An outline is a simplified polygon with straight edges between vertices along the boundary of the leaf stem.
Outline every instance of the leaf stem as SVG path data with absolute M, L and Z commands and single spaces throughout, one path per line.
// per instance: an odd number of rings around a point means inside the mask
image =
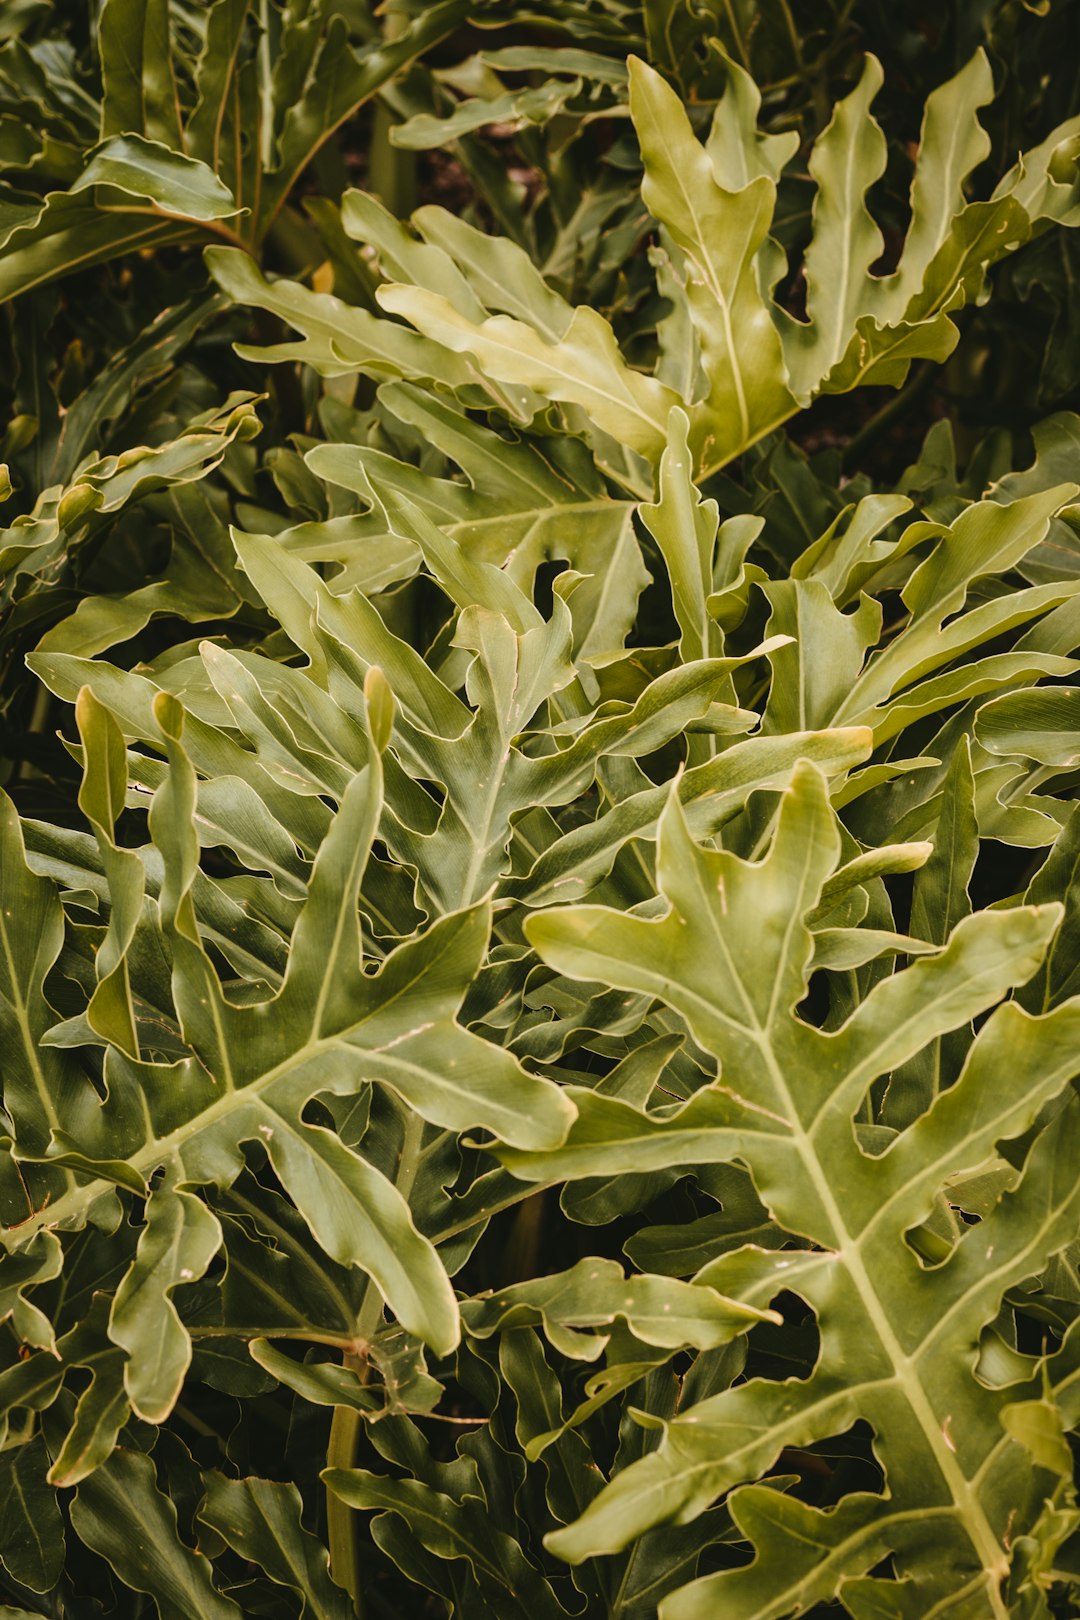
M 355 1614 L 362 1619 L 363 1613 L 359 1551 L 351 1507 L 327 1490 L 326 1498 L 328 1541 L 331 1574 L 335 1582 L 349 1594 Z M 327 1467 L 348 1469 L 354 1466 L 362 1418 L 361 1413 L 353 1408 L 338 1406 L 334 1410 L 327 1452 Z M 364 1378 L 368 1365 L 366 1357 L 348 1350 L 343 1356 L 343 1365 Z
M 332 1577 L 350 1596 L 355 1614 L 363 1620 L 360 1562 L 353 1509 L 328 1489 L 326 1499 L 328 1542 Z M 354 1346 L 343 1353 L 342 1364 L 366 1382 L 370 1369 L 368 1346 L 377 1329 L 383 1310 L 383 1298 L 369 1277 L 356 1319 L 356 1336 Z M 329 1438 L 326 1463 L 327 1469 L 349 1469 L 354 1466 L 364 1415 L 357 1409 L 340 1406 L 335 1408 Z M 398 1191 L 408 1200 L 421 1164 L 424 1119 L 407 1109 L 395 1181 Z
M 393 146 L 390 133 L 395 120 L 384 98 L 376 97 L 375 101 L 370 149 L 368 186 L 397 218 L 402 218 L 411 213 L 415 205 L 416 177 L 416 160 L 414 152 Z M 409 19 L 405 13 L 391 7 L 387 11 L 383 34 L 386 43 L 398 39 L 406 30 Z
M 444 1243 L 508 1208 L 512 1207 L 534 1193 L 548 1190 L 559 1183 L 553 1181 L 539 1184 L 519 1183 L 512 1193 L 469 1213 L 466 1217 L 440 1229 L 431 1239 L 437 1245 Z
M 733 5 L 731 0 L 724 0 L 724 7 L 731 30 L 744 68 L 748 71 L 750 70 L 750 59 L 746 44 L 739 28 Z
M 149 206 L 131 205 L 120 206 L 104 204 L 99 206 L 99 213 L 125 215 L 142 215 L 157 220 L 182 226 L 194 234 L 203 231 L 218 237 L 228 245 L 238 248 L 251 257 L 251 245 L 220 220 L 202 220 L 169 211 L 156 205 Z
M 260 116 L 259 127 L 260 163 L 262 170 L 267 171 L 272 168 L 274 155 L 273 96 L 269 9 L 267 0 L 260 0 L 259 13 L 260 34 L 258 47 Z

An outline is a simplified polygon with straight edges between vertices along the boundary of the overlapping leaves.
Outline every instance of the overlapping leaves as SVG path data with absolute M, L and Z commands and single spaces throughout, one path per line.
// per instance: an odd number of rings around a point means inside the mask
M 903 381 L 914 359 L 944 360 L 959 336 L 951 315 L 981 296 L 989 267 L 1050 223 L 1076 224 L 1075 121 L 1064 124 L 1013 167 L 986 201 L 968 202 L 964 185 L 988 149 L 976 116 L 993 91 L 987 61 L 979 55 L 928 99 L 911 195 L 911 221 L 896 269 L 877 273 L 885 243 L 866 205 L 867 194 L 885 169 L 885 140 L 869 109 L 882 77 L 874 59 L 814 145 L 809 166 L 817 187 L 812 238 L 805 255 L 806 314 L 798 320 L 777 299 L 777 284 L 790 273 L 783 251 L 769 235 L 779 174 L 794 154 L 793 139 L 758 132 L 758 90 L 733 63 L 707 142 L 699 142 L 679 97 L 655 70 L 632 58 L 630 106 L 644 161 L 643 201 L 660 226 L 665 295 L 677 295 L 670 358 L 652 375 L 626 363 L 611 325 L 592 307 L 558 301 L 508 239 L 490 243 L 486 269 L 478 264 L 474 233 L 436 209 L 421 210 L 415 222 L 427 249 L 402 249 L 403 232 L 384 262 L 390 284 L 377 291 L 383 309 L 408 321 L 428 341 L 428 375 L 460 387 L 462 359 L 480 384 L 505 390 L 511 414 L 530 420 L 543 400 L 556 401 L 603 459 L 609 439 L 650 466 L 660 458 L 671 408 L 686 408 L 697 467 L 705 475 L 725 465 L 821 394 Z M 377 343 L 363 335 L 357 361 L 392 345 L 399 377 L 422 360 L 414 340 L 385 333 Z M 281 298 L 252 289 L 247 295 L 306 327 L 318 308 L 311 298 Z M 346 225 L 382 255 L 385 240 L 359 210 Z M 214 273 L 235 291 L 241 271 L 219 250 Z M 520 269 L 513 279 L 492 276 L 495 257 Z M 621 473 L 630 488 L 643 474 L 633 461 Z M 331 337 L 329 347 L 341 367 L 350 356 Z M 318 360 L 318 342 L 309 337 L 311 359 Z
M 893 493 L 831 482 L 770 428 L 819 393 L 901 378 L 914 357 L 942 358 L 999 252 L 1076 213 L 1071 124 L 975 202 L 989 70 L 979 56 L 927 103 L 906 243 L 889 270 L 865 200 L 883 165 L 873 61 L 811 150 L 817 201 L 806 258 L 786 264 L 794 138 L 763 127 L 754 84 L 713 49 L 689 91 L 705 9 L 585 3 L 539 17 L 577 42 L 503 48 L 388 91 L 403 147 L 449 136 L 470 174 L 485 160 L 471 133 L 495 116 L 512 122 L 544 181 L 526 220 L 504 175 L 483 190 L 503 237 L 429 206 L 408 227 L 364 193 L 312 205 L 342 296 L 263 273 L 248 253 L 211 251 L 222 293 L 295 327 L 300 338 L 240 354 L 292 368 L 306 430 L 254 462 L 248 397 L 176 434 L 151 412 L 143 450 L 101 457 L 99 434 L 210 307 L 186 304 L 81 396 L 48 377 L 35 439 L 15 433 L 28 515 L 7 529 L 12 636 L 50 622 L 30 665 L 52 694 L 82 786 L 66 819 L 21 818 L 5 799 L 0 850 L 0 1027 L 4 1049 L 0 1584 L 23 1613 L 328 1614 L 435 1599 L 460 1615 L 781 1616 L 838 1601 L 851 1615 L 1058 1616 L 1075 1590 L 1076 1187 L 1076 709 L 1075 422 L 1065 414 L 1040 428 L 1026 472 L 983 450 L 959 474 L 939 426 Z M 393 48 L 340 49 L 365 9 L 214 6 L 162 35 L 166 11 L 109 3 L 103 14 L 105 145 L 87 161 L 63 130 L 86 111 L 64 74 L 43 86 L 28 23 L 17 56 L 47 117 L 24 176 L 43 213 L 11 236 L 49 274 L 45 216 L 123 225 L 263 242 L 294 151 L 313 150 L 366 74 L 393 72 L 454 8 L 405 8 Z M 50 621 L 113 513 L 144 510 L 173 530 L 168 567 L 128 591 L 108 569 L 71 615 Z M 589 117 L 617 110 L 626 78 L 646 172 L 643 199 L 618 168 L 574 192 Z M 159 91 L 173 62 L 184 154 Z M 515 73 L 563 77 L 498 101 Z M 667 76 L 624 56 L 630 37 Z
M 92 23 L 90 62 L 80 60 L 75 44 L 62 34 L 10 39 L 3 47 L 0 101 L 8 118 L 21 121 L 23 149 L 6 157 L 9 187 L 0 239 L 0 299 L 10 298 L 90 263 L 217 234 L 257 246 L 262 243 L 299 176 L 338 126 L 420 53 L 460 24 L 468 8 L 457 0 L 424 9 L 394 39 L 383 39 L 370 18 L 368 41 L 354 46 L 343 10 L 322 1 L 283 9 L 228 0 L 180 14 L 163 0 L 109 0 Z
M 806 769 L 788 791 L 768 856 L 756 864 L 694 845 L 674 799 L 661 827 L 658 874 L 667 914 L 656 921 L 623 917 L 602 908 L 572 908 L 532 920 L 527 931 L 543 956 L 562 972 L 656 997 L 679 1012 L 699 1045 L 717 1058 L 718 1075 L 683 1106 L 648 1110 L 586 1092 L 565 1147 L 549 1155 L 503 1155 L 515 1171 L 542 1179 L 646 1170 L 713 1159 L 744 1162 L 787 1247 L 741 1247 L 705 1266 L 697 1277 L 764 1304 L 786 1289 L 813 1307 L 822 1346 L 809 1378 L 776 1383 L 759 1378 L 679 1413 L 656 1451 L 623 1473 L 551 1546 L 571 1559 L 614 1550 L 656 1523 L 691 1519 L 722 1493 L 770 1470 L 785 1446 L 801 1447 L 869 1420 L 886 1479 L 883 1495 L 858 1493 L 825 1512 L 748 1487 L 731 1499 L 731 1510 L 755 1550 L 748 1568 L 705 1579 L 667 1602 L 664 1615 L 785 1614 L 841 1593 L 851 1613 L 870 1612 L 875 1601 L 912 1616 L 961 1600 L 1003 1617 L 1011 1541 L 1037 1529 L 1045 1495 L 1059 1488 L 1023 1450 L 1023 1403 L 1041 1400 L 1039 1375 L 993 1390 L 972 1376 L 981 1334 L 994 1321 L 1003 1295 L 1071 1242 L 1076 1226 L 1076 1102 L 1061 1108 L 1033 1145 L 1017 1187 L 931 1269 L 909 1241 L 947 1181 L 990 1160 L 998 1143 L 1026 1132 L 1076 1074 L 1079 1007 L 1070 1000 L 1039 1019 L 1006 1005 L 982 1026 L 958 1079 L 915 1118 L 874 1138 L 874 1085 L 939 1036 L 983 1013 L 1036 969 L 1061 917 L 1056 908 L 1014 908 L 967 919 L 939 952 L 880 982 L 839 1029 L 824 1034 L 795 1013 L 807 990 L 814 938 L 806 925 L 838 860 L 839 837 L 818 778 Z M 885 1555 L 896 1558 L 905 1578 L 899 1590 L 867 1574 Z

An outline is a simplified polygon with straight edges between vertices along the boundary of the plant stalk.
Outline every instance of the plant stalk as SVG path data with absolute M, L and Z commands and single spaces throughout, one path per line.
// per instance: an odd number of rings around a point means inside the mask
M 416 202 L 416 158 L 412 151 L 394 146 L 389 136 L 395 120 L 384 99 L 379 96 L 374 105 L 369 163 L 368 184 L 370 189 L 396 217 L 403 218 L 412 212 Z M 387 13 L 384 28 L 384 39 L 389 42 L 400 37 L 408 25 L 408 16 L 391 7 Z
M 363 1612 L 359 1551 L 352 1508 L 328 1490 L 326 1498 L 328 1542 L 331 1576 L 349 1594 L 356 1615 L 362 1620 Z M 361 1412 L 353 1408 L 339 1406 L 334 1409 L 326 1460 L 327 1467 L 348 1469 L 354 1466 L 362 1418 Z M 343 1366 L 365 1377 L 368 1363 L 365 1356 L 347 1350 L 343 1356 Z
M 348 1593 L 358 1620 L 364 1619 L 359 1550 L 353 1509 L 327 1489 L 326 1506 L 330 1570 L 334 1581 Z M 379 1290 L 369 1277 L 358 1313 L 354 1347 L 343 1352 L 342 1365 L 358 1374 L 362 1382 L 366 1382 L 370 1371 L 369 1344 L 377 1329 L 383 1311 L 383 1301 Z M 363 1414 L 354 1408 L 339 1406 L 334 1409 L 326 1460 L 327 1469 L 349 1469 L 354 1467 L 363 1420 Z M 420 1166 L 425 1121 L 418 1115 L 407 1109 L 395 1182 L 398 1191 L 408 1200 Z

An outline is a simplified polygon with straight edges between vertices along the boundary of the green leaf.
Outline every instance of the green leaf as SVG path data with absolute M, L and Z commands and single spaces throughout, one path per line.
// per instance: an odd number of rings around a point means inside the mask
M 364 693 L 367 710 L 367 721 L 373 745 L 380 753 L 385 753 L 391 739 L 394 720 L 394 701 L 392 692 L 381 670 L 373 665 L 368 669 L 364 683 Z
M 1059 686 L 1008 693 L 981 706 L 975 724 L 975 735 L 991 755 L 1020 756 L 1044 766 L 1065 768 L 1074 764 L 1080 752 L 1078 729 L 1080 725 L 1080 688 Z
M 646 1344 L 672 1349 L 690 1345 L 700 1349 L 717 1348 L 759 1320 L 774 1319 L 729 1300 L 668 1278 L 644 1276 L 626 1278 L 617 1262 L 585 1259 L 569 1271 L 504 1289 L 483 1300 L 470 1302 L 463 1311 L 466 1331 L 481 1339 L 497 1333 L 539 1324 L 554 1347 L 574 1359 L 596 1360 L 607 1343 L 607 1336 L 582 1331 L 624 1320 L 632 1333 Z
M 29 511 L 0 532 L 0 558 L 7 573 L 3 592 L 8 599 L 54 590 L 57 577 L 68 578 L 78 551 L 102 536 L 114 518 L 126 507 L 169 487 L 176 493 L 201 480 L 220 465 L 231 445 L 251 438 L 260 429 L 251 395 L 232 395 L 221 408 L 193 417 L 176 437 L 159 445 L 134 445 L 118 454 L 85 459 L 68 485 L 46 487 Z M 87 608 L 84 620 L 64 623 L 51 632 L 50 645 L 76 640 L 88 617 L 99 629 L 102 615 L 100 604 Z M 213 598 L 219 611 L 235 611 L 236 598 L 222 603 L 220 594 Z M 96 408 L 107 411 L 108 392 L 89 401 Z M 208 583 L 204 574 L 201 582 L 203 603 L 207 600 Z M 177 584 L 182 594 L 185 582 L 178 568 Z M 160 341 L 167 343 L 166 334 L 157 334 Z
M 361 365 L 380 378 L 432 378 L 452 386 L 463 386 L 473 380 L 473 369 L 439 345 L 324 293 L 315 293 L 298 282 L 282 279 L 269 282 L 248 255 L 235 248 L 211 247 L 205 253 L 206 264 L 217 285 L 236 302 L 263 308 L 300 330 L 307 341 L 301 344 L 284 344 L 267 351 L 241 347 L 241 353 L 247 357 L 289 361 L 300 358 L 328 377 L 348 373 Z
M 1064 661 L 1044 662 L 1046 654 L 1019 649 L 974 660 L 968 655 L 1008 631 L 1045 613 L 1072 594 L 1067 584 L 1022 590 L 967 607 L 972 588 L 988 570 L 1009 568 L 1044 539 L 1057 503 L 1070 499 L 1073 486 L 1068 485 L 1002 506 L 988 500 L 967 507 L 950 527 L 914 523 L 889 556 L 931 539 L 937 542 L 905 583 L 901 597 L 911 616 L 883 648 L 873 650 L 880 634 L 880 607 L 865 594 L 855 614 L 841 613 L 830 595 L 842 574 L 826 550 L 815 546 L 812 569 L 824 564 L 821 579 L 799 576 L 764 587 L 773 605 L 770 629 L 792 636 L 794 644 L 778 655 L 785 679 L 770 696 L 767 726 L 869 724 L 880 742 L 896 735 L 920 717 L 998 687 L 1068 672 Z M 804 663 L 797 648 L 820 638 L 831 646 L 830 660 Z
M 693 441 L 699 454 L 720 465 L 792 414 L 796 405 L 787 383 L 779 334 L 766 305 L 754 259 L 766 236 L 775 197 L 775 183 L 762 173 L 738 190 L 726 191 L 718 182 L 708 156 L 694 136 L 680 100 L 659 74 L 634 57 L 630 59 L 630 105 L 644 160 L 643 200 L 681 249 L 691 270 L 687 294 L 710 390 L 693 418 Z
M 362 1263 L 402 1323 L 444 1355 L 454 1348 L 459 1337 L 458 1315 L 452 1289 L 432 1246 L 417 1231 L 404 1197 L 388 1179 L 358 1154 L 345 1147 L 332 1132 L 311 1125 L 299 1131 L 274 1124 L 267 1128 L 274 1134 L 266 1140 L 267 1152 L 277 1173 L 304 1216 L 322 1249 L 341 1264 Z
M 49 1592 L 58 1582 L 65 1557 L 65 1529 L 55 1491 L 45 1482 L 48 1460 L 44 1442 L 39 1438 L 0 1452 L 0 1559 L 7 1574 L 22 1586 L 39 1593 Z
M 152 1459 L 140 1453 L 119 1448 L 104 1466 L 82 1482 L 70 1508 L 72 1522 L 80 1538 L 111 1565 L 126 1586 L 151 1595 L 160 1620 L 236 1620 L 242 1611 L 213 1586 L 210 1562 L 191 1549 L 179 1536 L 176 1510 L 172 1502 L 158 1489 Z
M 97 208 L 91 196 L 53 193 L 43 202 L 29 207 L 5 248 L 0 275 L 0 301 L 31 291 L 56 278 L 123 255 L 189 239 L 193 226 L 185 221 L 172 221 L 150 209 L 143 211 L 133 206 L 114 214 Z
M 425 290 L 395 284 L 379 289 L 379 302 L 389 313 L 404 316 L 429 339 L 457 353 L 470 355 L 484 372 L 502 383 L 523 385 L 548 398 L 580 406 L 597 426 L 646 458 L 657 459 L 665 443 L 665 425 L 670 409 L 680 401 L 667 386 L 628 367 L 620 354 L 613 330 L 600 314 L 588 306 L 578 306 L 565 333 L 557 343 L 548 343 L 529 325 L 505 315 L 490 316 L 476 327 L 459 315 L 447 299 Z
M 453 261 L 483 308 L 498 311 L 532 323 L 548 341 L 556 342 L 565 335 L 573 315 L 573 308 L 546 280 L 527 251 L 509 239 L 490 236 L 448 209 L 427 205 L 417 210 L 412 221 L 425 242 L 439 249 Z M 349 194 L 343 203 L 343 218 L 348 229 L 350 218 L 356 219 Z M 446 291 L 445 282 L 431 286 L 432 291 Z M 357 233 L 365 241 L 366 233 Z
M 919 141 L 920 154 L 911 189 L 911 221 L 905 239 L 901 263 L 887 287 L 887 296 L 899 308 L 921 291 L 926 274 L 942 244 L 947 240 L 953 219 L 966 207 L 965 182 L 990 153 L 990 140 L 978 122 L 978 111 L 993 98 L 993 81 L 988 60 L 981 48 L 954 77 L 936 88 L 927 99 Z
M 56 1018 L 44 995 L 44 980 L 60 952 L 64 931 L 63 914 L 53 885 L 28 869 L 18 815 L 8 797 L 0 793 L 0 1034 L 4 1048 L 3 1105 L 13 1127 L 15 1152 L 38 1158 L 46 1151 L 50 1136 L 61 1120 L 77 1122 L 87 1099 L 88 1083 L 68 1054 L 43 1042 Z M 24 1207 L 12 1216 L 17 1221 L 70 1181 L 68 1174 L 31 1175 L 23 1191 Z
M 1049 900 L 1060 900 L 1065 906 L 1065 916 L 1044 962 L 1037 973 L 1019 992 L 1017 999 L 1030 1012 L 1044 1012 L 1070 997 L 1075 991 L 1078 957 L 1076 947 L 1080 901 L 1080 822 L 1071 814 L 1059 833 L 1047 858 L 1031 880 L 1025 898 L 1032 904 L 1045 903 Z
M 845 356 L 852 332 L 871 299 L 870 268 L 882 253 L 884 241 L 865 204 L 866 193 L 885 171 L 886 139 L 868 110 L 883 81 L 881 66 L 873 56 L 867 56 L 858 86 L 834 108 L 832 119 L 814 144 L 808 166 L 817 186 L 813 215 L 813 236 L 806 253 L 807 323 L 789 327 L 789 355 L 800 395 L 806 396 Z M 916 179 L 922 192 L 925 178 L 921 165 Z
M 106 0 L 100 17 L 98 40 L 104 86 L 101 121 L 102 137 L 134 132 L 176 147 L 182 143 L 169 35 L 170 16 L 167 0 Z
M 148 1422 L 161 1423 L 175 1405 L 191 1360 L 191 1343 L 170 1295 L 177 1286 L 201 1279 L 222 1243 L 219 1221 L 199 1200 L 186 1192 L 157 1190 L 148 1199 L 134 1264 L 126 1273 L 113 1300 L 109 1322 L 109 1338 L 128 1353 L 123 1382 L 133 1410 Z
M 254 1477 L 232 1480 L 216 1473 L 205 1475 L 206 1495 L 199 1509 L 199 1520 L 218 1533 L 234 1552 L 264 1570 L 272 1580 L 296 1593 L 301 1598 L 300 1620 L 346 1620 L 353 1610 L 345 1594 L 330 1581 L 327 1555 L 320 1542 L 301 1525 L 302 1500 L 295 1486 Z
M 223 307 L 220 296 L 210 291 L 157 313 L 140 334 L 113 354 L 103 369 L 66 409 L 56 451 L 42 482 L 68 484 L 86 456 L 103 444 L 103 432 L 128 407 L 139 389 L 171 366 L 200 330 Z M 246 430 L 238 420 L 234 425 L 240 437 Z
M 171 150 L 160 142 L 129 133 L 110 137 L 91 153 L 86 167 L 69 189 L 73 195 L 94 186 L 105 186 L 145 200 L 166 215 L 199 221 L 213 221 L 235 216 L 238 211 L 235 197 L 207 165 Z
M 918 938 L 939 946 L 945 945 L 954 927 L 971 912 L 969 889 L 979 850 L 975 787 L 967 738 L 955 752 L 945 779 L 932 856 L 917 873 L 913 884 L 910 931 Z M 958 1074 L 968 1045 L 968 1031 L 962 1030 L 928 1044 L 918 1056 L 895 1073 L 890 1086 L 886 1115 L 890 1124 L 902 1125 L 917 1117 Z
M 124 807 L 127 787 L 127 760 L 123 736 L 112 714 L 96 701 L 89 689 L 83 689 L 76 704 L 76 717 L 87 763 L 78 803 L 90 822 L 101 850 L 110 894 L 111 913 L 108 931 L 95 960 L 98 984 L 87 1010 L 88 1021 L 95 1031 L 136 1059 L 140 1055 L 126 958 L 142 913 L 144 869 L 136 854 L 119 848 L 114 841 L 115 823 Z
M 117 1349 L 110 1352 L 98 1353 L 90 1358 L 91 1381 L 82 1391 L 75 1407 L 73 1420 L 47 1476 L 49 1483 L 63 1487 L 73 1486 L 92 1476 L 111 1456 L 117 1446 L 120 1433 L 131 1417 L 131 1409 L 123 1385 L 124 1355 Z
M 422 113 L 394 127 L 392 137 L 395 146 L 418 150 L 443 146 L 463 135 L 491 124 L 505 125 L 508 133 L 531 124 L 544 124 L 559 114 L 567 102 L 579 94 L 582 87 L 580 79 L 550 80 L 543 84 L 489 98 L 470 98 L 459 102 L 452 113 L 441 118 Z
M 715 502 L 701 502 L 692 482 L 692 466 L 688 440 L 689 418 L 677 407 L 669 417 L 668 444 L 661 459 L 659 476 L 660 502 L 642 506 L 641 515 L 663 553 L 671 585 L 674 611 L 681 630 L 680 653 L 685 662 L 722 650 L 722 642 L 709 610 L 719 515 Z
M 909 1278 L 920 1269 L 904 1235 L 929 1213 L 935 1193 L 949 1174 L 986 1156 L 996 1141 L 1024 1130 L 1073 1075 L 1077 1007 L 1068 1003 L 1041 1022 L 1007 1005 L 983 1026 L 960 1080 L 875 1158 L 857 1145 L 850 1122 L 877 1079 L 1032 975 L 1061 916 L 1057 907 L 987 913 L 959 924 L 946 950 L 878 983 L 841 1030 L 825 1035 L 794 1014 L 805 992 L 812 938 L 804 923 L 837 860 L 839 841 L 819 776 L 807 768 L 788 791 L 770 853 L 755 864 L 693 844 L 674 800 L 663 824 L 657 871 L 669 912 L 653 922 L 586 906 L 534 918 L 527 928 L 544 957 L 565 973 L 656 995 L 684 1016 L 696 1041 L 719 1060 L 720 1076 L 684 1106 L 650 1116 L 615 1100 L 579 1094 L 580 1115 L 563 1150 L 554 1155 L 499 1154 L 520 1176 L 593 1173 L 734 1156 L 746 1161 L 774 1221 L 815 1245 L 797 1268 L 785 1252 L 745 1250 L 707 1266 L 697 1279 L 761 1304 L 782 1287 L 795 1288 L 814 1309 L 823 1342 L 818 1366 L 802 1386 L 753 1381 L 675 1418 L 658 1450 L 617 1476 L 577 1524 L 548 1538 L 553 1549 L 573 1560 L 618 1549 L 651 1524 L 690 1519 L 724 1490 L 768 1469 L 784 1444 L 802 1445 L 841 1431 L 859 1414 L 874 1423 L 889 1497 L 853 1498 L 842 1509 L 863 1528 L 848 1561 L 825 1558 L 824 1548 L 802 1555 L 806 1599 L 833 1597 L 844 1574 L 859 1574 L 877 1560 L 868 1531 L 877 1525 L 878 1546 L 900 1549 L 928 1595 L 976 1583 L 989 1613 L 1006 1615 L 998 1587 L 1010 1565 L 1004 1530 L 1017 1495 L 995 1471 L 1000 1397 L 973 1381 L 965 1348 L 993 1316 L 1005 1288 L 1069 1241 L 1077 1194 L 1066 1170 L 1080 1118 L 1071 1107 L 1040 1138 L 1017 1190 L 922 1283 L 926 1309 L 915 1308 Z M 918 1562 L 903 1524 L 911 1503 L 951 1546 L 948 1574 L 921 1544 Z M 785 1559 L 753 1565 L 759 1603 L 764 1568 L 771 1603 L 789 1590 Z M 732 1594 L 732 1614 L 748 1612 L 737 1573 L 709 1578 L 708 1602 Z M 735 941 L 755 939 L 753 976 Z M 1010 1083 L 1019 1064 L 1028 1078 L 1022 1093 Z M 751 1274 L 763 1283 L 747 1295 Z
M 472 1496 L 460 1503 L 416 1480 L 390 1480 L 364 1470 L 328 1469 L 322 1476 L 329 1489 L 352 1508 L 396 1513 L 423 1547 L 444 1559 L 465 1559 L 484 1596 L 500 1605 L 503 1614 L 522 1618 L 530 1614 L 546 1620 L 557 1620 L 563 1611 L 539 1571 L 528 1562 L 518 1544 L 504 1532 L 494 1528 L 478 1497 Z

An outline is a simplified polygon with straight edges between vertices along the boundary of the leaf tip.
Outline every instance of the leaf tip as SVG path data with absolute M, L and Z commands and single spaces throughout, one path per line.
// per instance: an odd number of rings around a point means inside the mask
M 363 686 L 368 728 L 373 745 L 379 753 L 384 753 L 391 739 L 395 713 L 395 702 L 391 688 L 381 668 L 375 664 L 367 669 Z
M 152 705 L 154 719 L 167 738 L 175 742 L 181 739 L 184 721 L 184 711 L 181 702 L 173 694 L 160 690 L 154 697 Z

